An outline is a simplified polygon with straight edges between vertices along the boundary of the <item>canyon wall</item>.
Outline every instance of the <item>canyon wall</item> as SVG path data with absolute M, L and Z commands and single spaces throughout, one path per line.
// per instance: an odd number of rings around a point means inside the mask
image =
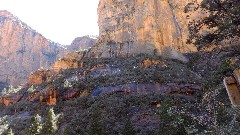
M 44 37 L 31 28 L 21 21 L 14 15 L 7 11 L 0 11 L 0 82 L 6 82 L 13 85 L 17 85 L 25 82 L 29 73 L 40 68 L 40 67 L 47 68 L 59 57 L 64 53 L 64 48 L 60 47 L 60 45 L 49 40 Z
M 98 47 L 98 51 L 102 53 L 101 56 L 125 55 L 139 53 L 156 53 L 164 55 L 167 55 L 174 50 L 177 52 L 184 52 L 197 51 L 194 47 L 186 44 L 186 40 L 188 36 L 188 22 L 198 15 L 196 13 L 193 15 L 184 13 L 185 4 L 186 5 L 190 2 L 200 2 L 200 0 L 132 0 L 100 0 L 99 4 L 98 11 L 99 38 L 97 43 Z
M 75 39 L 71 45 L 67 46 L 63 46 L 57 43 L 51 41 L 47 39 L 36 31 L 31 28 L 30 27 L 8 11 L 2 10 L 4 11 L 0 11 L 0 82 L 7 83 L 15 86 L 21 84 L 26 83 L 28 76 L 31 72 L 41 68 L 47 69 L 58 59 L 64 57 L 68 53 L 73 52 L 77 50 L 85 49 L 92 46 L 96 40 L 89 37 L 80 37 Z

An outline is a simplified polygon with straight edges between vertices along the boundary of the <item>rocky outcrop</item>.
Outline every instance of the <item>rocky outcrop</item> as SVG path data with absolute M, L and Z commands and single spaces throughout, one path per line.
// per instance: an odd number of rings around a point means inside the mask
M 55 62 L 52 66 L 53 71 L 55 72 L 59 72 L 61 70 L 69 69 L 74 68 L 78 68 L 79 66 L 77 65 L 79 65 L 77 60 L 75 59 L 65 58 L 63 58 Z
M 98 48 L 99 49 L 95 50 L 100 52 L 102 56 L 128 55 L 138 53 L 149 53 L 153 54 L 157 53 L 169 57 L 182 57 L 177 52 L 184 52 L 195 51 L 194 47 L 190 46 L 185 43 L 188 36 L 188 32 L 187 23 L 198 15 L 191 15 L 184 12 L 184 7 L 190 2 L 193 0 L 127 0 L 100 0 L 98 9 L 98 13 L 99 19 L 98 18 L 99 31 Z M 199 0 L 194 2 L 201 2 Z
M 70 46 L 67 46 L 67 50 L 71 52 L 77 51 L 86 50 L 94 46 L 96 42 L 96 39 L 92 38 L 88 36 L 84 36 L 82 37 L 78 37 L 74 39 Z
M 57 43 L 55 43 L 47 39 L 37 32 L 18 19 L 18 18 L 7 11 L 0 11 L 0 81 L 10 83 L 8 84 L 17 85 L 23 83 L 27 80 L 27 76 L 33 71 L 39 69 L 40 67 L 47 68 L 58 58 L 62 56 L 64 52 L 64 48 L 63 48 Z
M 41 84 L 45 82 L 50 82 L 51 80 L 52 75 L 53 77 L 53 72 L 49 70 L 46 70 L 40 69 L 30 74 L 28 78 L 28 84 L 33 85 Z
M 72 53 L 67 54 L 64 58 L 61 58 L 57 60 L 51 65 L 50 69 L 39 69 L 33 72 L 29 75 L 27 84 L 32 85 L 38 85 L 42 83 L 47 82 L 47 83 L 52 81 L 56 76 L 54 75 L 58 75 L 59 72 L 64 70 L 71 69 L 82 68 L 84 67 L 84 63 L 78 61 L 86 57 L 91 57 L 89 56 L 88 55 L 88 51 L 79 52 L 77 51 Z M 85 78 L 86 74 L 86 71 L 83 71 L 82 74 Z
M 240 106 L 240 87 L 239 89 L 240 83 L 240 69 L 236 69 L 235 71 L 234 69 L 233 75 L 235 76 L 231 77 L 225 77 L 224 80 L 224 85 L 226 89 L 230 100 L 232 105 L 236 106 Z
M 56 105 L 57 101 L 57 92 L 55 88 L 53 88 L 49 87 L 41 91 L 39 91 L 37 90 L 33 92 L 30 94 L 29 95 L 26 100 L 33 102 L 38 102 L 42 103 L 44 102 L 48 105 Z
M 57 99 L 56 94 L 56 89 L 54 88 L 47 88 L 46 91 L 45 96 L 46 94 L 46 101 L 47 105 L 56 105 L 57 101 L 56 97 Z
M 10 106 L 8 105 L 14 104 L 20 101 L 23 96 L 22 94 L 16 93 L 15 94 L 7 95 L 0 97 L 0 104 L 4 104 L 6 106 Z
M 167 66 L 164 64 L 165 63 L 159 60 L 154 60 L 147 59 L 143 60 L 140 64 L 140 67 L 148 68 L 148 67 L 160 65 L 163 66 Z

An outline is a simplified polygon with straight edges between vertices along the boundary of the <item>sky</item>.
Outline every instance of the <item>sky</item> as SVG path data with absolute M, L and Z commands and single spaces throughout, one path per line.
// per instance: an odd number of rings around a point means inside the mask
M 97 13 L 97 9 L 99 0 L 0 0 L 0 10 L 7 10 L 12 13 L 32 28 L 37 31 L 48 39 L 53 40 L 51 41 L 57 42 L 63 45 L 69 45 L 77 37 L 88 35 L 98 35 Z

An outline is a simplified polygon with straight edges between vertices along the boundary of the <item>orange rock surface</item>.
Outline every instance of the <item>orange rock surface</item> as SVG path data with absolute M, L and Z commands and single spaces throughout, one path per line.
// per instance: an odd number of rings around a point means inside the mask
M 44 82 L 49 82 L 51 81 L 51 77 L 53 74 L 54 73 L 49 70 L 46 70 L 40 69 L 36 71 L 35 72 L 30 74 L 28 78 L 28 83 L 31 85 L 40 84 Z
M 49 88 L 47 89 L 45 95 L 46 93 L 46 99 L 47 105 L 56 105 L 57 101 L 56 97 L 57 99 L 56 94 L 56 89 L 52 88 Z
M 143 60 L 140 64 L 141 67 L 146 67 L 144 68 L 156 65 L 161 65 L 161 66 L 165 65 L 164 62 L 162 62 L 158 60 L 154 60 L 146 59 L 147 60 Z
M 69 69 L 74 68 L 78 68 L 78 63 L 76 59 L 64 58 L 62 59 L 61 59 L 55 62 L 52 66 L 54 72 L 59 72 L 61 70 Z
M 9 96 L 4 96 L 0 97 L 0 103 L 6 105 L 4 106 L 9 106 L 9 105 L 17 103 L 23 96 L 22 94 L 13 94 Z
M 99 38 L 97 43 L 99 48 L 96 50 L 102 53 L 102 56 L 107 56 L 118 55 L 123 53 L 127 54 L 144 53 L 158 53 L 163 55 L 168 54 L 171 49 L 181 52 L 197 51 L 193 46 L 186 45 L 186 40 L 188 36 L 188 22 L 200 15 L 197 13 L 190 14 L 184 13 L 184 7 L 190 2 L 199 2 L 202 0 L 194 0 L 196 1 L 188 0 L 129 0 L 100 0 L 98 8 L 98 12 Z
M 225 77 L 223 81 L 224 83 L 224 85 L 226 89 L 230 100 L 232 105 L 236 106 L 240 106 L 240 90 L 239 86 L 240 82 L 240 69 L 235 69 L 233 73 L 234 77 Z

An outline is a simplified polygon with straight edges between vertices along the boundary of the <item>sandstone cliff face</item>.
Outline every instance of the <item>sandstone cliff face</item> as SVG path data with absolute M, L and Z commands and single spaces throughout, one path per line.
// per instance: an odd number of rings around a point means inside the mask
M 99 28 L 99 41 L 98 39 L 99 50 L 103 52 L 102 56 L 120 55 L 123 53 L 131 54 L 138 53 L 158 53 L 163 55 L 167 55 L 172 49 L 177 51 L 184 52 L 195 51 L 195 48 L 189 46 L 185 44 L 188 35 L 188 31 L 187 24 L 193 17 L 198 15 L 191 15 L 184 13 L 184 7 L 190 2 L 200 2 L 200 0 L 157 0 L 100 0 L 98 10 L 98 14 L 99 18 L 98 22 Z
M 53 42 L 47 39 L 41 35 L 21 21 L 16 17 L 10 13 L 6 11 L 0 11 L 0 81 L 10 83 L 8 84 L 17 85 L 23 83 L 27 80 L 27 77 L 31 71 L 39 69 L 40 67 L 47 68 L 59 57 L 63 54 L 64 50 L 59 44 Z

